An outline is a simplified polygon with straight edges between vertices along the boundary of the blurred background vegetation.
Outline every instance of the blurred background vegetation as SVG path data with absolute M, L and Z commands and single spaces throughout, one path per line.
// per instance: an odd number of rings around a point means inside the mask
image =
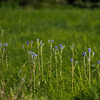
M 9 7 L 14 7 L 12 8 L 19 7 L 23 7 L 21 8 L 29 7 L 33 7 L 34 9 L 41 8 L 55 7 L 59 7 L 74 6 L 84 8 L 98 8 L 99 7 L 100 9 L 100 0 L 0 0 L 0 7 L 4 6 Z

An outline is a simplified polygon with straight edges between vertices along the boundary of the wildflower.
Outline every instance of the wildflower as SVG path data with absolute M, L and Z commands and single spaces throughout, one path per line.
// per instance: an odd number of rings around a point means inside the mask
M 62 49 L 66 46 L 64 46 L 60 48 L 62 48 Z
M 33 41 L 30 42 L 33 43 Z
M 43 45 L 43 43 L 39 43 L 42 45 Z
M 93 52 L 93 56 L 95 53 L 96 52 Z
M 74 59 L 71 59 L 71 63 L 73 60 Z
M 28 52 L 31 53 L 31 51 Z
M 0 43 L 0 48 L 2 45 L 2 43 Z
M 91 52 L 91 48 L 89 48 L 88 51 Z
M 62 44 L 60 44 L 59 47 L 62 47 Z
M 95 64 L 91 65 L 94 66 L 94 65 Z
M 29 41 L 27 41 L 26 44 L 29 44 Z
M 78 61 L 75 62 L 78 63 Z
M 84 52 L 83 55 L 84 57 L 86 54 L 86 52 Z
M 5 47 L 4 50 L 5 52 Z
M 39 41 L 39 39 L 36 40 Z
M 21 46 L 24 47 L 24 45 Z
M 98 65 L 100 62 L 98 61 L 97 62 Z
M 74 44 L 71 45 L 74 46 Z
M 54 47 L 57 49 L 57 46 Z
M 36 54 L 32 55 L 36 57 L 37 55 Z
M 7 46 L 8 44 L 9 43 L 4 43 L 4 46 Z
M 21 73 L 22 73 L 21 69 L 20 72 Z
M 53 40 L 50 41 L 53 42 Z

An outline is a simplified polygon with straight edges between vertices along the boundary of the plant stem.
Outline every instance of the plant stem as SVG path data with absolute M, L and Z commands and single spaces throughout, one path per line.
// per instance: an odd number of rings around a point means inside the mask
M 72 93 L 73 91 L 73 80 L 74 72 L 73 61 L 72 62 Z
M 89 83 L 91 83 L 91 76 L 90 73 L 91 75 L 90 70 L 90 51 L 89 53 Z
M 38 60 L 39 72 L 39 77 L 40 75 L 40 63 L 39 52 L 39 42 L 38 44 Z
M 57 56 L 55 51 L 55 55 L 56 67 L 56 79 L 58 85 L 58 81 L 57 70 Z
M 86 77 L 86 69 L 85 58 L 85 54 L 83 58 L 84 67 L 85 79 Z
M 42 81 L 43 79 L 43 63 L 42 52 L 42 45 L 41 47 L 41 60 L 42 72 Z
M 34 61 L 34 100 L 35 100 L 35 69 L 36 65 Z
M 51 51 L 50 62 L 50 83 L 51 81 L 51 72 L 52 60 L 52 43 L 51 41 L 51 46 L 50 53 Z
M 60 76 L 62 80 L 62 51 L 61 49 L 60 61 Z

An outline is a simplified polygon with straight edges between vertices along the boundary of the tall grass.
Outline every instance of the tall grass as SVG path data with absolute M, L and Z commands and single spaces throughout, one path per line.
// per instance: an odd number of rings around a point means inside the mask
M 42 100 L 65 100 L 69 99 L 70 100 L 87 99 L 87 100 L 91 99 L 98 100 L 100 99 L 99 90 L 100 89 L 99 82 L 99 52 L 100 48 L 99 47 L 99 20 L 100 14 L 98 13 L 99 9 L 91 10 L 82 9 L 78 9 L 75 12 L 75 9 L 66 10 L 60 10 L 54 9 L 54 12 L 50 9 L 42 11 L 43 10 L 34 10 L 34 13 L 31 9 L 25 10 L 20 9 L 20 11 L 17 9 L 13 10 L 9 8 L 5 14 L 4 9 L 0 9 L 0 13 L 3 12 L 3 15 L 0 15 L 1 20 L 0 23 L 5 30 L 2 39 L 0 39 L 0 50 L 1 48 L 0 55 L 1 60 L 3 54 L 3 62 L 0 62 L 0 100 L 9 99 L 19 99 L 26 100 L 30 99 L 31 100 L 35 99 Z M 46 45 L 41 45 L 42 41 L 37 41 L 37 39 L 43 40 Z M 74 43 L 71 47 L 73 47 L 72 52 L 70 49 L 70 45 Z M 4 46 L 4 43 L 8 43 L 8 45 Z M 65 44 L 65 48 L 64 48 L 61 44 Z M 89 48 L 91 48 L 91 52 L 88 51 Z M 84 50 L 86 52 L 84 56 L 83 54 Z M 51 42 L 51 38 L 54 41 L 54 42 Z M 10 17 L 7 15 L 13 15 Z M 5 22 L 9 22 L 6 25 Z M 35 42 L 31 42 L 32 39 Z M 50 40 L 50 43 L 47 41 Z M 2 35 L 2 28 L 1 33 Z M 95 54 L 92 53 L 95 52 Z M 27 27 L 26 25 L 27 22 Z M 5 48 L 7 49 L 2 49 Z M 51 44 L 52 43 L 52 47 Z

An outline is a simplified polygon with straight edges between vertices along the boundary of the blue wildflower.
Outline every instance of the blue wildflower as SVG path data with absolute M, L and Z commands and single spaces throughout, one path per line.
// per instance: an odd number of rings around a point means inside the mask
M 74 59 L 71 59 L 71 63 L 73 60 Z
M 62 47 L 62 44 L 60 44 L 59 47 Z
M 54 47 L 57 49 L 57 46 Z
M 98 61 L 97 62 L 98 65 L 100 62 Z
M 91 52 L 91 48 L 89 48 L 88 51 Z
M 27 41 L 26 44 L 29 44 L 29 41 Z

